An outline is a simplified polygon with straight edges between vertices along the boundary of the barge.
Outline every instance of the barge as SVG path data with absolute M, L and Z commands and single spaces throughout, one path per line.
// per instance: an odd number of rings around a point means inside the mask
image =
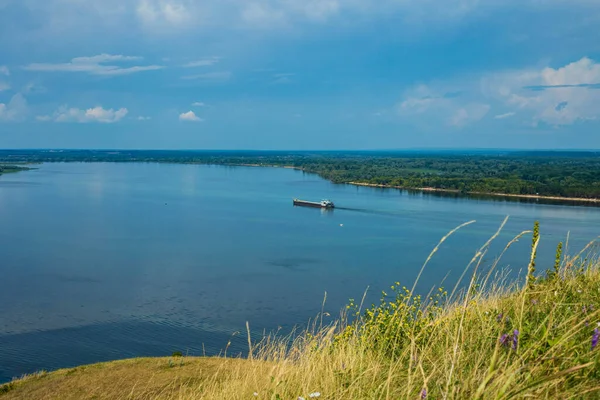
M 333 209 L 335 206 L 333 202 L 329 200 L 323 200 L 319 202 L 314 202 L 297 199 L 293 199 L 293 204 L 294 206 L 298 206 L 313 207 L 318 208 Z

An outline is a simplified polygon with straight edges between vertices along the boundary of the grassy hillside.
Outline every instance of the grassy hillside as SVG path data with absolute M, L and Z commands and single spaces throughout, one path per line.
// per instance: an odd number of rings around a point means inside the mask
M 507 244 L 507 248 L 517 240 L 532 240 L 532 255 L 523 264 L 528 267 L 527 279 L 520 285 L 506 286 L 496 264 L 484 270 L 480 263 L 487 251 L 487 245 L 477 251 L 472 262 L 465 270 L 463 290 L 434 289 L 430 295 L 421 297 L 399 284 L 393 285 L 390 293 L 383 293 L 380 303 L 367 307 L 352 301 L 346 313 L 334 325 L 322 326 L 318 317 L 309 331 L 287 338 L 266 337 L 261 343 L 248 342 L 252 355 L 247 359 L 191 358 L 186 357 L 129 360 L 34 375 L 0 388 L 0 399 L 88 399 L 131 398 L 154 399 L 347 399 L 528 399 L 587 399 L 600 398 L 600 269 L 592 245 L 571 257 L 563 255 L 562 246 L 557 247 L 556 264 L 543 273 L 534 261 L 540 237 L 536 226 L 533 232 L 525 232 Z M 426 261 L 422 272 L 427 273 Z

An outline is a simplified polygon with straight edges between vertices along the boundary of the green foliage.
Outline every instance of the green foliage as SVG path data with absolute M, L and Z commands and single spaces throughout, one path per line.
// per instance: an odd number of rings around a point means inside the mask
M 562 242 L 559 242 L 557 246 L 555 257 L 555 261 L 554 266 L 552 273 L 552 276 L 555 278 L 559 276 L 560 269 L 562 256 L 563 244 Z
M 0 150 L 0 162 L 149 162 L 199 164 L 277 166 L 291 166 L 338 183 L 355 182 L 398 187 L 408 189 L 430 188 L 458 193 L 487 194 L 535 195 L 595 199 L 600 198 L 600 158 L 596 152 L 504 152 L 484 154 L 480 153 L 469 154 L 401 152 L 261 152 L 243 151 L 229 152 L 207 151 L 136 151 L 132 150 L 114 151 L 84 150 L 44 151 L 32 150 Z
M 0 165 L 0 175 L 7 173 L 10 173 L 22 171 L 29 170 L 30 168 L 12 164 L 3 164 L 5 165 Z
M 12 382 L 7 383 L 2 385 L 0 385 L 0 395 L 5 394 L 9 392 L 15 388 L 15 384 Z
M 536 267 L 537 247 L 539 243 L 540 236 L 539 231 L 539 221 L 535 221 L 534 223 L 532 239 L 531 252 L 531 259 L 528 270 L 527 281 L 530 290 L 536 282 L 535 270 L 536 272 Z
M 359 313 L 353 300 L 348 307 L 355 320 L 335 337 L 336 346 L 356 346 L 388 361 L 390 367 L 405 371 L 399 375 L 412 387 L 405 392 L 415 396 L 425 386 L 430 398 L 567 398 L 572 394 L 577 398 L 586 398 L 582 393 L 600 393 L 600 387 L 596 384 L 600 378 L 600 347 L 598 340 L 600 321 L 600 273 L 594 257 L 571 259 L 567 266 L 561 263 L 563 245 L 558 243 L 555 263 L 548 272 L 548 279 L 527 279 L 526 291 L 518 290 L 498 293 L 484 289 L 465 291 L 455 299 L 448 299 L 444 290 L 440 289 L 425 302 L 397 283 L 392 288 L 393 295 L 383 294 L 380 303 Z M 534 278 L 537 243 L 539 239 L 539 225 L 536 221 L 532 241 L 532 252 L 529 273 Z
M 344 331 L 336 337 L 337 341 L 346 340 L 355 335 L 364 338 L 368 338 L 370 345 L 374 350 L 388 354 L 393 354 L 406 346 L 412 336 L 427 337 L 427 330 L 431 328 L 431 322 L 440 315 L 443 310 L 442 306 L 448 294 L 442 287 L 424 302 L 420 295 L 412 295 L 410 290 L 405 287 L 400 287 L 398 281 L 391 288 L 392 296 L 383 291 L 379 304 L 374 304 L 360 315 L 357 305 L 351 300 L 347 308 L 357 319 L 355 323 L 346 327 Z
M 172 357 L 183 357 L 183 355 L 181 351 L 176 351 L 172 353 Z

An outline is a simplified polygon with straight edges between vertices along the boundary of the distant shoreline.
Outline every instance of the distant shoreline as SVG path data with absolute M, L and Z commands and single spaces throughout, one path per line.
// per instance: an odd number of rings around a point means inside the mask
M 0 163 L 0 176 L 4 175 L 5 174 L 16 173 L 31 170 L 35 168 L 20 166 L 22 165 L 16 165 L 4 164 Z
M 451 193 L 456 194 L 463 194 L 468 197 L 471 196 L 490 196 L 502 198 L 528 199 L 533 200 L 543 200 L 565 202 L 570 202 L 595 204 L 600 204 L 600 198 L 594 198 L 565 197 L 559 196 L 529 195 L 470 191 L 472 192 L 462 192 L 456 189 L 447 189 L 428 187 L 408 187 L 380 184 L 376 184 L 350 181 L 352 182 L 340 182 L 339 184 L 345 184 L 357 186 L 387 189 L 407 190 L 425 192 Z M 318 173 L 307 171 L 301 167 L 290 165 L 264 164 L 251 163 L 225 164 L 215 163 L 211 165 L 250 167 L 262 167 L 291 169 L 313 174 L 318 175 Z M 12 170 L 4 171 L 4 173 L 11 173 L 30 170 L 35 168 L 18 166 L 16 170 Z M 198 164 L 196 163 L 188 163 L 166 162 L 168 164 Z M 338 184 L 324 177 L 321 178 L 333 183 Z M 91 161 L 94 162 L 115 162 L 113 161 Z M 3 174 L 0 170 L 0 176 Z M 159 161 L 158 163 L 164 163 Z
M 600 199 L 594 198 L 584 198 L 568 197 L 554 196 L 532 195 L 511 194 L 487 192 L 465 192 L 464 195 L 476 195 L 491 196 L 512 198 L 533 199 L 573 202 L 590 203 L 600 203 Z M 426 187 L 422 188 L 412 188 L 380 184 L 376 184 L 357 182 L 348 182 L 347 184 L 358 186 L 381 188 L 391 189 L 412 190 L 427 192 L 436 192 L 461 194 L 461 191 L 454 189 L 446 189 Z
M 262 167 L 277 168 L 281 168 L 299 170 L 305 172 L 301 167 L 298 167 L 286 165 L 280 165 L 260 164 L 213 164 L 216 165 L 230 165 L 234 166 L 255 167 Z
M 596 198 L 586 198 L 568 197 L 554 196 L 513 194 L 486 192 L 464 192 L 463 194 L 469 196 L 491 196 L 505 198 L 530 199 L 537 200 L 544 200 L 570 202 L 588 203 L 592 203 L 596 204 L 600 203 L 600 199 Z M 408 190 L 426 192 L 452 193 L 457 194 L 461 194 L 460 190 L 454 189 L 445 189 L 429 187 L 422 187 L 418 188 L 397 186 L 381 184 L 375 184 L 359 182 L 342 182 L 345 184 L 356 186 L 390 189 Z M 237 166 L 256 167 L 270 167 L 292 169 L 310 173 L 299 167 L 284 165 L 250 164 L 236 164 Z

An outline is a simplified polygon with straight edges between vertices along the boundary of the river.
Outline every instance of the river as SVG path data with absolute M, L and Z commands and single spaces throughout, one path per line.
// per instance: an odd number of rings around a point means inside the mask
M 429 253 L 446 233 L 466 221 L 477 220 L 448 238 L 426 268 L 417 288 L 422 294 L 442 282 L 451 288 L 479 246 L 486 242 L 507 215 L 510 219 L 484 259 L 488 266 L 513 237 L 539 220 L 542 227 L 537 269 L 552 267 L 555 245 L 570 233 L 569 249 L 572 254 L 600 234 L 600 208 L 529 203 L 491 199 L 454 198 L 420 193 L 332 184 L 313 175 L 290 169 L 132 163 L 56 163 L 39 165 L 35 170 L 0 176 L 0 383 L 22 374 L 126 357 L 168 355 L 175 351 L 196 355 L 220 353 L 234 334 L 229 354 L 244 350 L 246 320 L 254 333 L 303 324 L 320 311 L 326 293 L 325 310 L 334 318 L 349 298 L 360 299 L 369 286 L 369 300 L 377 299 L 381 290 L 398 281 L 410 287 Z M 509 249 L 498 266 L 517 272 L 527 267 L 531 240 L 527 236 Z M 292 206 L 293 197 L 309 200 L 332 199 L 339 208 L 331 211 Z

